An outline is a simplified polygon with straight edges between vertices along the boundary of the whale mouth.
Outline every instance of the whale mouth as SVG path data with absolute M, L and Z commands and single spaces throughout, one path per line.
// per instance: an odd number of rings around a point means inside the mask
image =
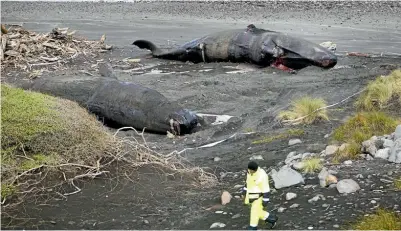
M 177 136 L 181 135 L 180 123 L 176 120 L 172 119 L 170 119 L 170 128 L 172 133 Z

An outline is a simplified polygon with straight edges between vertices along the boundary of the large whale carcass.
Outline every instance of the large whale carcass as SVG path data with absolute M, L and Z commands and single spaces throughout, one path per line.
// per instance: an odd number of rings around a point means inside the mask
M 195 113 L 182 107 L 177 103 L 171 102 L 167 98 L 157 91 L 134 83 L 121 81 L 115 78 L 103 77 L 72 77 L 52 78 L 45 77 L 31 81 L 26 81 L 16 86 L 18 87 L 74 101 L 92 113 L 116 126 L 125 126 L 156 133 L 166 134 L 168 131 L 176 135 L 191 134 L 199 125 L 198 118 Z
M 190 61 L 195 63 L 204 62 L 245 62 L 254 64 L 263 67 L 271 66 L 282 70 L 291 71 L 298 70 L 310 66 L 316 66 L 327 69 L 334 67 L 337 63 L 337 56 L 330 50 L 320 45 L 307 40 L 284 33 L 258 28 L 251 24 L 245 29 L 236 29 L 216 32 L 191 41 L 171 50 L 164 50 L 159 48 L 153 43 L 147 40 L 135 40 L 132 45 L 135 45 L 141 49 L 147 49 L 151 51 L 153 57 L 157 58 L 181 61 Z

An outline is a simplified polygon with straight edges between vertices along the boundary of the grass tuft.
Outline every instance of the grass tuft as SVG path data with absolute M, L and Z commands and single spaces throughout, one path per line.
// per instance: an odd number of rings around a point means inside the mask
M 279 112 L 278 118 L 284 120 L 296 120 L 295 124 L 303 123 L 306 124 L 311 124 L 316 121 L 323 120 L 329 120 L 326 109 L 317 110 L 326 106 L 327 106 L 325 100 L 318 98 L 313 98 L 306 96 L 292 102 L 292 106 L 290 110 L 286 111 Z
M 351 226 L 353 230 L 401 230 L 401 216 L 396 213 L 389 210 L 380 208 L 375 213 L 368 216 L 365 216 L 361 218 L 353 224 Z
M 19 175 L 26 171 L 36 169 L 43 165 L 48 165 L 53 166 L 65 163 L 72 163 L 91 166 L 96 165 L 98 160 L 111 150 L 114 143 L 114 139 L 97 119 L 76 103 L 71 101 L 35 92 L 27 91 L 17 88 L 12 87 L 6 84 L 1 84 L 1 128 L 2 132 L 1 141 L 1 171 L 2 183 L 9 186 L 5 187 L 6 191 L 1 194 L 9 196 L 9 193 L 19 191 L 19 186 L 24 187 L 24 184 L 16 181 Z M 77 170 L 74 168 L 69 169 L 73 172 Z M 12 190 L 8 190 L 11 186 L 15 188 Z M 18 187 L 13 184 L 19 183 Z M 55 167 L 51 170 L 57 171 Z
M 401 190 L 401 175 L 398 179 L 394 179 L 394 186 L 396 190 Z
M 304 130 L 300 129 L 290 129 L 282 133 L 277 135 L 267 136 L 263 137 L 262 139 L 253 141 L 252 144 L 264 144 L 269 143 L 275 140 L 288 138 L 300 136 L 304 134 Z
M 379 76 L 376 80 L 372 81 L 366 86 L 366 90 L 360 95 L 355 104 L 358 109 L 368 111 L 379 110 L 388 106 L 390 101 L 393 99 L 397 100 L 401 104 L 401 69 L 394 70 L 394 71 L 386 76 Z
M 317 157 L 313 157 L 311 158 L 307 158 L 302 161 L 302 171 L 305 173 L 313 173 L 319 171 L 323 168 L 323 165 L 321 159 Z
M 392 133 L 400 122 L 400 121 L 390 116 L 383 112 L 372 111 L 374 112 L 358 112 L 355 116 L 351 118 L 345 123 L 339 127 L 334 131 L 333 138 L 338 141 L 348 143 L 349 145 L 345 150 L 336 152 L 334 157 L 337 161 L 341 161 L 347 159 L 355 159 L 360 154 L 362 142 L 369 139 L 373 136 L 378 136 Z

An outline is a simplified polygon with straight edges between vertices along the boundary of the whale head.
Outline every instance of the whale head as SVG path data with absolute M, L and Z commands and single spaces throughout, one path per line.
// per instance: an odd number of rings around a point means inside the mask
M 193 112 L 187 109 L 181 109 L 169 115 L 169 120 L 170 128 L 173 134 L 178 135 L 187 134 L 191 134 L 194 130 L 194 129 L 198 127 L 199 121 L 197 115 Z

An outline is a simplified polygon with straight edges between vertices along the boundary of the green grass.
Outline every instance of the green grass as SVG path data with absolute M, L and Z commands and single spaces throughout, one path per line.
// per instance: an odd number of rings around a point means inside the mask
M 24 90 L 10 86 L 6 84 L 1 84 L 1 129 L 2 133 L 1 140 L 1 166 L 2 188 L 2 201 L 4 196 L 8 196 L 21 190 L 27 192 L 26 188 L 22 189 L 18 186 L 27 187 L 30 185 L 19 182 L 19 186 L 14 185 L 16 177 L 23 172 L 28 170 L 37 168 L 42 165 L 46 165 L 53 166 L 65 163 L 72 163 L 89 165 L 94 166 L 99 158 L 105 156 L 107 152 L 112 151 L 112 145 L 115 142 L 113 138 L 96 118 L 74 102 L 43 94 Z M 63 171 L 76 171 L 76 168 L 71 168 Z M 56 167 L 51 169 L 51 171 L 57 171 Z
M 395 99 L 401 103 L 401 69 L 397 69 L 399 70 L 395 70 L 387 76 L 380 76 L 375 80 L 370 82 L 366 87 L 364 92 L 360 95 L 355 103 L 356 107 L 360 110 L 369 111 L 379 110 L 387 107 L 391 99 Z
M 279 139 L 283 139 L 292 137 L 296 137 L 300 136 L 304 134 L 304 130 L 300 129 L 290 129 L 282 133 L 277 135 L 267 136 L 263 137 L 262 139 L 253 141 L 252 144 L 265 144 Z
M 389 210 L 380 208 L 375 213 L 368 216 L 364 216 L 359 219 L 351 225 L 351 229 L 356 230 L 401 230 L 401 216 L 396 213 Z
M 325 101 L 321 98 L 314 98 L 306 96 L 292 102 L 290 110 L 280 112 L 277 118 L 284 120 L 300 120 L 292 123 L 297 124 L 301 123 L 306 124 L 311 124 L 317 121 L 324 120 L 329 120 L 328 114 L 326 109 L 323 109 L 316 111 L 318 109 L 327 106 Z
M 372 112 L 360 112 L 346 122 L 335 130 L 333 136 L 334 140 L 346 143 L 350 145 L 342 151 L 338 150 L 335 154 L 335 161 L 341 161 L 345 159 L 353 159 L 357 158 L 361 151 L 361 143 L 364 141 L 369 139 L 373 136 L 378 136 L 386 134 L 390 134 L 395 131 L 396 126 L 400 123 L 400 119 L 394 118 L 390 116 L 383 112 L 374 111 Z
M 396 190 L 401 190 L 401 176 L 399 177 L 397 178 L 399 179 L 394 179 L 394 186 Z
M 302 171 L 305 173 L 313 173 L 319 171 L 323 168 L 323 165 L 320 158 L 316 157 L 311 157 L 313 158 L 307 158 L 302 161 L 303 167 L 302 166 Z

